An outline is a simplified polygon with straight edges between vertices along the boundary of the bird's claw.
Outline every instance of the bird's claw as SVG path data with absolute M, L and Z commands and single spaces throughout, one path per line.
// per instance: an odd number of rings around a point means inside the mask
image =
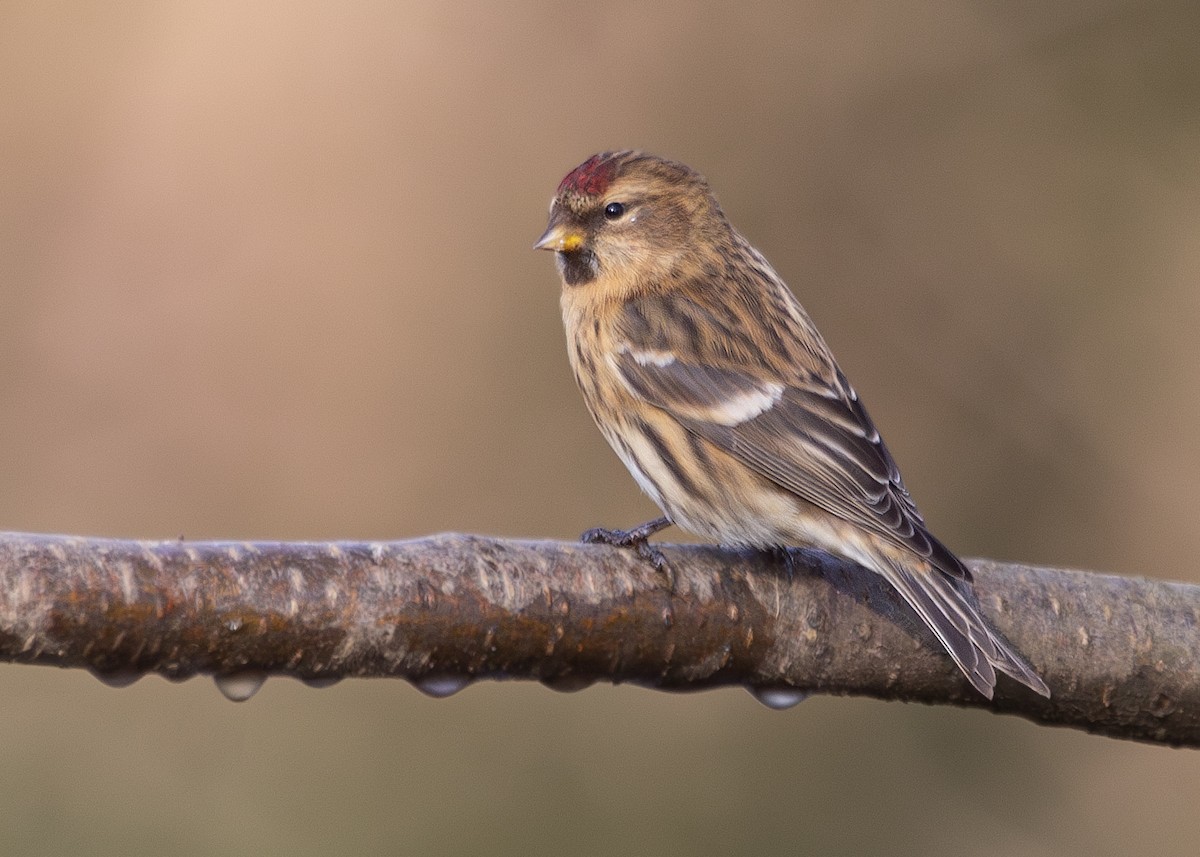
M 612 529 L 597 527 L 585 531 L 581 536 L 581 541 L 590 544 L 604 544 L 616 547 L 633 549 L 640 559 L 652 565 L 664 578 L 670 591 L 674 592 L 675 580 L 673 570 L 662 551 L 651 545 L 648 541 L 643 527 L 627 530 Z

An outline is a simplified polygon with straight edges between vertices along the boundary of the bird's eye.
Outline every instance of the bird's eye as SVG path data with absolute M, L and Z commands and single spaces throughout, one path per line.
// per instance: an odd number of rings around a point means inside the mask
M 625 205 L 619 202 L 611 202 L 605 207 L 604 212 L 606 219 L 613 220 L 620 218 L 625 212 Z

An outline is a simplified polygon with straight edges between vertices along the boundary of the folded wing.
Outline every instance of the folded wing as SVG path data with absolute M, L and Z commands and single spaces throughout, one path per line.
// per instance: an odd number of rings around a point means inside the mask
M 969 572 L 957 557 L 927 531 L 922 518 L 903 484 L 897 466 L 853 389 L 839 372 L 831 384 L 813 375 L 794 380 L 755 374 L 736 369 L 686 363 L 663 351 L 643 351 L 631 346 L 620 351 L 616 367 L 629 390 L 643 400 L 667 412 L 690 431 L 728 452 L 774 483 L 835 516 L 909 550 L 955 578 L 969 579 Z

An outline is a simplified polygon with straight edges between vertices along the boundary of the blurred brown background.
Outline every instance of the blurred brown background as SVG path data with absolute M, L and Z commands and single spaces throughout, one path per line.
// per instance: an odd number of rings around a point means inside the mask
M 632 525 L 653 511 L 590 424 L 566 368 L 552 259 L 530 250 L 559 177 L 596 149 L 635 145 L 688 161 L 710 177 L 733 221 L 773 260 L 814 316 L 881 425 L 934 529 L 959 552 L 1197 581 L 1200 383 L 1200 5 L 1193 2 L 780 3 L 733 11 L 721 4 L 473 6 L 441 2 L 1 4 L 0 23 L 0 527 L 108 536 L 271 539 L 396 538 L 449 530 L 570 538 L 592 524 Z M 0 854 L 833 854 L 1088 855 L 1196 853 L 1200 846 L 1200 756 L 1041 728 L 981 713 L 819 697 L 779 714 L 732 690 L 682 697 L 609 686 L 563 697 L 535 685 L 486 683 L 437 702 L 398 682 L 349 682 L 322 692 L 277 679 L 245 706 L 227 703 L 206 679 L 175 686 L 155 678 L 113 691 L 83 673 L 0 667 Z

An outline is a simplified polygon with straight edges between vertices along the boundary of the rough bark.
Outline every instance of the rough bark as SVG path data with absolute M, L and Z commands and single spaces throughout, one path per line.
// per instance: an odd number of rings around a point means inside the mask
M 353 676 L 401 677 L 438 696 L 482 678 L 536 679 L 558 689 L 579 689 L 597 681 L 626 682 L 676 691 L 742 684 L 766 703 L 782 706 L 815 692 L 981 707 L 1105 735 L 1175 745 L 1200 746 L 1200 586 L 988 561 L 971 561 L 982 610 L 1041 674 L 1054 693 L 1048 701 L 1003 677 L 991 702 L 975 692 L 896 595 L 871 573 L 812 551 L 794 551 L 787 557 L 695 546 L 663 547 L 677 581 L 670 593 L 662 576 L 627 550 L 571 543 L 519 541 L 453 534 L 389 543 L 142 542 L 0 533 L 0 660 L 88 669 L 118 685 L 151 671 L 175 679 L 212 673 L 229 696 L 244 699 L 268 675 L 289 675 L 317 684 Z

